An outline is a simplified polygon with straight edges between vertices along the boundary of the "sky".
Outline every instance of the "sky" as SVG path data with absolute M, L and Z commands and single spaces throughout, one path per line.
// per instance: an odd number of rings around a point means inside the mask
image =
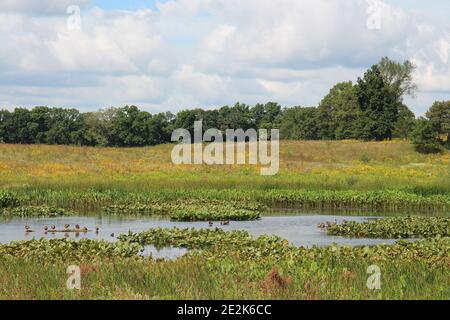
M 423 115 L 435 100 L 450 100 L 450 1 L 442 0 L 240 0 L 1 0 L 0 5 L 0 107 L 9 108 L 41 105 L 77 108 L 85 112 L 107 107 L 133 104 L 153 113 L 199 107 L 210 108 L 233 104 L 238 101 L 252 105 L 259 102 L 277 101 L 283 106 L 316 106 L 335 83 L 350 80 L 354 82 L 371 66 L 385 56 L 399 61 L 410 60 L 417 66 L 414 79 L 420 89 L 415 96 L 404 100 L 417 115 Z

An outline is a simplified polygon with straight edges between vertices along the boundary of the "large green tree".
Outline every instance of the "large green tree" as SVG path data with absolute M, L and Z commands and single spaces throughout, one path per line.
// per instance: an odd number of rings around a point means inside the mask
M 278 103 L 274 102 L 269 102 L 264 105 L 262 104 L 257 104 L 252 108 L 250 110 L 251 115 L 253 124 L 255 128 L 270 129 L 274 128 L 277 121 L 281 114 L 282 107 Z
M 111 127 L 113 140 L 112 144 L 116 146 L 143 146 L 148 144 L 148 139 L 149 135 L 147 122 L 151 119 L 151 115 L 147 112 L 141 111 L 135 106 L 126 106 L 122 108 L 119 108 L 113 117 Z
M 387 139 L 392 139 L 394 127 L 398 117 L 400 103 L 395 95 L 390 88 L 385 82 L 378 66 L 375 65 L 365 73 L 364 78 L 359 78 L 356 90 L 360 107 L 362 114 L 361 120 L 358 125 L 358 135 L 361 139 L 381 141 Z
M 412 133 L 412 142 L 416 150 L 421 153 L 437 153 L 441 151 L 441 145 L 438 136 L 438 132 L 434 128 L 430 120 L 421 118 L 417 120 L 416 126 Z
M 387 57 L 383 57 L 377 65 L 381 75 L 385 83 L 388 87 L 391 92 L 400 103 L 405 95 L 414 96 L 417 90 L 417 86 L 414 82 L 413 76 L 416 67 L 413 63 L 408 60 L 402 63 L 392 60 Z
M 358 122 L 361 116 L 356 90 L 351 81 L 336 84 L 324 98 L 319 105 L 317 112 L 317 116 L 318 136 L 322 139 L 349 139 L 358 138 L 357 134 Z
M 279 122 L 280 137 L 283 139 L 292 140 L 314 140 L 318 139 L 318 130 L 316 118 L 317 118 L 317 108 L 309 107 L 311 108 L 297 107 L 289 108 L 284 110 Z
M 415 126 L 416 120 L 415 122 L 415 117 L 414 113 L 404 104 L 402 102 L 399 106 L 399 113 L 398 118 L 394 126 L 393 135 L 397 138 L 408 139 L 411 133 Z
M 436 101 L 429 110 L 426 115 L 428 119 L 430 119 L 432 125 L 434 129 L 441 135 L 446 135 L 446 144 L 450 149 L 450 100 L 448 101 Z

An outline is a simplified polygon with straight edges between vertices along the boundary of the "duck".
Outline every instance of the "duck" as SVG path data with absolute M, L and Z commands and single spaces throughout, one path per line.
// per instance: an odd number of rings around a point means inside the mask
M 113 237 L 116 235 L 113 233 L 112 232 L 110 236 Z
M 68 229 L 70 226 L 70 224 L 65 224 L 64 228 L 65 226 L 65 229 Z
M 44 231 L 48 231 L 48 226 L 44 226 Z
M 99 229 L 100 228 L 96 227 L 95 232 L 98 233 L 99 233 Z
M 84 227 L 83 230 L 83 232 L 88 232 L 88 228 L 86 227 Z
M 208 223 L 211 228 L 213 226 L 213 222 L 211 221 L 208 222 Z
M 226 226 L 224 225 L 229 225 L 230 223 L 230 221 L 223 221 L 222 220 L 221 225 Z
M 52 230 L 55 230 L 56 228 L 55 224 L 54 226 L 53 224 L 51 227 Z
M 32 231 L 28 225 L 25 226 L 26 233 L 29 233 L 34 232 L 33 229 Z
M 77 223 L 75 227 L 78 231 L 80 229 L 80 225 L 78 224 Z

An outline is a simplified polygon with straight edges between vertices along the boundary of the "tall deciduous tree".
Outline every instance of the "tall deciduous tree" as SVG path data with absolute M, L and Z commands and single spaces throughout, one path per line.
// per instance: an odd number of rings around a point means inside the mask
M 426 115 L 428 119 L 430 119 L 431 123 L 436 131 L 441 135 L 446 135 L 446 144 L 450 149 L 450 100 L 448 101 L 436 101 L 429 110 Z
M 358 136 L 363 139 L 368 140 L 374 140 L 381 141 L 387 139 L 392 139 L 394 126 L 398 118 L 399 108 L 400 104 L 390 88 L 386 84 L 377 65 L 375 65 L 365 73 L 363 79 L 359 78 L 356 90 L 360 107 L 362 112 L 362 116 L 359 125 Z
M 357 125 L 361 115 L 356 90 L 351 81 L 336 84 L 324 98 L 318 107 L 317 116 L 318 136 L 322 139 L 349 139 L 358 138 L 357 133 Z
M 312 107 L 311 108 L 296 107 L 290 108 L 284 110 L 279 123 L 280 135 L 282 139 L 295 140 L 317 140 L 318 136 L 317 133 L 318 131 L 316 117 L 317 119 L 317 109 Z
M 383 79 L 385 83 L 389 88 L 393 95 L 396 97 L 397 101 L 401 102 L 404 96 L 407 95 L 414 96 L 417 90 L 417 86 L 413 80 L 413 74 L 416 68 L 414 64 L 408 60 L 402 63 L 395 61 L 391 60 L 387 57 L 383 57 L 377 66 Z
M 403 103 L 399 105 L 399 114 L 398 119 L 394 126 L 394 130 L 393 133 L 396 138 L 408 139 L 415 125 L 415 116 L 413 112 L 404 104 Z

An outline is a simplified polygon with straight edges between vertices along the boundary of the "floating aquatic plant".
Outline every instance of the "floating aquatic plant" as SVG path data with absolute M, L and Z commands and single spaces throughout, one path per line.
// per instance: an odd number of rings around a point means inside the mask
M 329 235 L 359 238 L 382 238 L 386 239 L 391 238 L 397 239 L 418 238 L 446 237 L 450 237 L 450 218 L 446 217 L 429 217 L 411 216 L 409 217 L 391 217 L 371 220 L 367 222 L 359 222 L 347 221 L 341 224 L 329 224 L 325 226 Z
M 46 206 L 19 206 L 21 207 L 10 208 L 6 208 L 0 209 L 0 216 L 5 217 L 53 217 L 72 216 L 76 214 L 74 212 L 66 209 Z

